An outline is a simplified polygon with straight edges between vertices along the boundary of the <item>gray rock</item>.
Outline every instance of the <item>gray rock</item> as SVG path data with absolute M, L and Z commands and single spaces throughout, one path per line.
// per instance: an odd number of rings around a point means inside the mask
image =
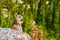
M 15 30 L 13 30 L 9 28 L 0 28 L 0 40 L 31 40 L 31 37 L 26 33 Z

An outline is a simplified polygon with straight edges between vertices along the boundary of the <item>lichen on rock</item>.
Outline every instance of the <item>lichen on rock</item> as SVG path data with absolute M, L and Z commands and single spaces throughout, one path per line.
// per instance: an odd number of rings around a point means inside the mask
M 14 30 L 7 28 L 0 28 L 0 40 L 31 40 L 31 37 L 27 34 L 26 33 L 15 30 Z

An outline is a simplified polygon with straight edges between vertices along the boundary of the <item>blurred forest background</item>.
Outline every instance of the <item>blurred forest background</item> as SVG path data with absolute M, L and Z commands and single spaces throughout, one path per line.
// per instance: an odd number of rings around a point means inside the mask
M 22 15 L 23 17 L 23 24 L 22 25 L 24 33 L 25 32 L 32 36 L 32 39 L 36 40 L 34 39 L 38 40 L 60 40 L 60 25 L 59 27 L 60 23 L 60 20 L 59 22 L 60 18 L 60 0 L 0 0 L 0 28 L 10 28 L 13 22 L 14 18 L 17 12 L 18 15 Z M 35 36 L 36 38 L 33 37 L 34 34 Z M 36 34 L 37 35 L 35 35 L 35 34 Z M 38 39 L 37 38 L 38 36 Z M 42 39 L 39 39 L 40 38 Z

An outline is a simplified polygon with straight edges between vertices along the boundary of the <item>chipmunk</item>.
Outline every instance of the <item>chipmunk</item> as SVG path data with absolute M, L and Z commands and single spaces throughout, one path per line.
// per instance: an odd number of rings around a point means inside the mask
M 22 18 L 24 18 L 20 15 L 16 15 L 16 16 L 13 23 L 11 28 L 14 30 L 19 30 L 17 31 L 23 32 L 22 27 L 22 22 L 23 24 Z M 27 33 L 24 33 L 24 35 L 22 35 L 25 39 L 23 40 L 31 40 L 30 34 L 29 36 Z
M 11 28 L 14 30 L 17 30 L 22 32 L 22 22 L 23 24 L 22 18 L 24 18 L 20 15 L 16 15 L 16 16 L 13 23 Z

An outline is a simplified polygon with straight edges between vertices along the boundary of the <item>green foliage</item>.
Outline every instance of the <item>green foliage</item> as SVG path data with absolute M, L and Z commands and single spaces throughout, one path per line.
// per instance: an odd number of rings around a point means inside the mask
M 60 40 L 59 36 L 60 38 L 60 25 L 59 27 L 60 23 L 60 20 L 59 22 L 60 18 L 60 0 L 28 0 L 20 1 L 20 2 L 17 0 L 18 1 L 12 0 L 7 0 L 9 1 L 5 0 L 0 0 L 0 28 L 10 28 L 13 22 L 14 18 L 17 12 L 18 15 L 22 15 L 23 17 L 23 21 L 24 21 L 22 25 L 23 25 L 23 29 L 25 33 L 26 32 L 29 33 L 31 29 L 31 24 L 33 19 L 36 23 L 37 26 L 38 24 L 39 28 L 41 24 L 42 26 L 45 31 L 44 34 L 45 32 L 44 36 L 44 40 Z M 7 9 L 7 11 L 2 9 L 5 9 L 3 8 Z

